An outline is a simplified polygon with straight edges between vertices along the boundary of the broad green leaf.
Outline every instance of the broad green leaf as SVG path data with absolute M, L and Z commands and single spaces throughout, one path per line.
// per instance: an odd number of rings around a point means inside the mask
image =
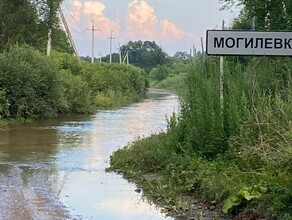
M 252 199 L 250 192 L 242 189 L 243 190 L 240 190 L 239 194 L 244 198 L 249 201 L 250 200 Z
M 268 189 L 266 188 L 268 187 L 264 187 L 260 186 L 259 189 L 260 192 L 262 193 L 266 193 Z
M 254 189 L 251 193 L 251 197 L 254 198 L 260 199 L 258 198 L 260 198 L 262 194 L 259 192 L 255 190 Z
M 233 207 L 238 205 L 242 202 L 242 198 L 236 195 L 237 196 L 228 197 L 230 198 L 226 199 L 222 208 L 222 210 L 224 213 L 228 213 L 229 210 Z

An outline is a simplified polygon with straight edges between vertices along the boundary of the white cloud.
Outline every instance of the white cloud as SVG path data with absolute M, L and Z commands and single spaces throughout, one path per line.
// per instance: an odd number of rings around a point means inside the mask
M 185 38 L 188 34 L 179 28 L 173 23 L 166 19 L 159 19 L 156 15 L 153 7 L 146 2 L 142 0 L 136 0 L 129 4 L 127 18 L 127 22 L 126 33 L 128 37 L 133 37 L 137 39 L 156 40 L 175 40 Z
M 70 13 L 72 17 L 73 15 L 74 20 L 83 24 L 80 24 L 86 28 L 84 29 L 93 27 L 92 26 L 92 21 L 94 22 L 94 26 L 95 28 L 101 30 L 94 35 L 98 38 L 98 37 L 102 37 L 103 38 L 108 36 L 111 32 L 111 31 L 116 32 L 120 31 L 119 30 L 119 23 L 115 20 L 111 20 L 104 15 L 104 11 L 106 8 L 104 4 L 99 1 L 92 1 L 82 2 L 77 0 L 73 0 L 73 3 L 71 4 Z M 76 25 L 75 23 L 69 22 L 70 25 Z
M 157 18 L 155 14 L 154 13 L 154 9 L 144 1 L 139 1 L 135 0 L 135 1 L 129 4 L 129 9 L 127 17 L 127 24 L 126 33 L 128 37 L 133 37 L 137 39 L 140 38 L 152 40 L 156 37 L 157 33 Z
M 100 17 L 99 16 L 103 17 L 103 12 L 105 9 L 105 5 L 100 2 L 84 2 L 82 8 L 82 12 L 88 15 L 92 16 L 96 16 Z
M 172 23 L 166 19 L 164 19 L 160 21 L 161 33 L 162 37 L 166 38 L 168 37 L 172 37 L 178 39 L 184 36 L 185 32 L 181 30 L 175 26 L 176 25 Z
M 180 28 L 173 22 L 165 18 L 161 18 L 157 15 L 154 7 L 144 0 L 134 0 L 128 4 L 128 11 L 120 11 L 116 10 L 109 18 L 105 12 L 108 8 L 104 2 L 91 0 L 87 1 L 79 0 L 72 0 L 69 8 L 70 12 L 67 12 L 68 22 L 71 30 L 80 29 L 77 31 L 73 32 L 73 38 L 78 39 L 77 47 L 82 43 L 82 50 L 84 50 L 84 45 L 87 45 L 86 48 L 90 48 L 89 41 L 91 35 L 89 30 L 92 26 L 92 21 L 94 21 L 94 27 L 101 30 L 95 32 L 95 39 L 101 41 L 96 43 L 99 50 L 106 49 L 109 45 L 105 44 L 112 31 L 117 43 L 125 44 L 131 40 L 147 40 L 154 41 L 163 48 L 174 48 L 174 49 L 180 45 L 191 45 L 199 39 L 192 34 L 186 32 Z M 71 16 L 73 19 L 69 20 Z
M 71 15 L 76 21 L 80 21 L 80 11 L 82 7 L 82 3 L 76 0 L 73 0 L 72 3 L 70 11 Z

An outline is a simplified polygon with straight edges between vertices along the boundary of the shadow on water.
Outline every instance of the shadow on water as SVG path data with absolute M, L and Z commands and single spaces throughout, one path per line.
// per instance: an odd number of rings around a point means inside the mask
M 129 183 L 120 176 L 112 173 L 105 173 L 105 168 L 109 166 L 109 159 L 112 152 L 124 146 L 135 138 L 148 136 L 152 133 L 167 129 L 166 117 L 177 111 L 178 105 L 176 95 L 170 91 L 156 90 L 151 90 L 146 100 L 117 110 L 111 110 L 101 111 L 89 116 L 81 115 L 66 115 L 50 120 L 42 120 L 37 122 L 16 126 L 11 126 L 0 129 L 0 175 L 9 175 L 9 168 L 10 164 L 17 165 L 20 170 L 23 184 L 27 187 L 37 184 L 42 185 L 47 185 L 50 189 L 70 211 L 71 215 L 81 219 L 101 219 L 106 220 L 117 219 L 122 220 L 151 219 L 155 220 L 166 219 L 157 207 L 144 200 L 141 194 L 135 192 L 135 186 Z

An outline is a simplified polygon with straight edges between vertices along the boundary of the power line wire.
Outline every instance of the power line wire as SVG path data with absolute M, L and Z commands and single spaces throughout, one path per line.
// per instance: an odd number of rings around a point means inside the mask
M 73 20 L 73 23 L 75 23 L 74 27 L 75 26 L 80 30 L 74 30 L 74 32 L 79 33 L 83 33 L 87 30 L 83 28 L 82 27 L 77 21 L 74 17 L 69 8 L 66 2 L 64 0 L 64 4 L 63 4 L 65 7 L 68 13 L 66 13 L 70 15 L 68 16 L 72 19 L 69 20 Z M 72 27 L 71 27 L 72 29 L 74 28 Z

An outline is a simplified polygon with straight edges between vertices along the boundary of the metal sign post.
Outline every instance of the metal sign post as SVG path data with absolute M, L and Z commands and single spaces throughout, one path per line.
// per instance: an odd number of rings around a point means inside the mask
M 220 110 L 222 111 L 220 111 L 222 122 L 224 121 L 224 91 L 224 60 L 223 56 L 220 56 L 220 73 L 219 78 L 220 94 Z M 225 26 L 224 19 L 222 22 L 222 30 L 224 30 Z M 225 123 L 222 123 L 222 127 L 224 124 Z

